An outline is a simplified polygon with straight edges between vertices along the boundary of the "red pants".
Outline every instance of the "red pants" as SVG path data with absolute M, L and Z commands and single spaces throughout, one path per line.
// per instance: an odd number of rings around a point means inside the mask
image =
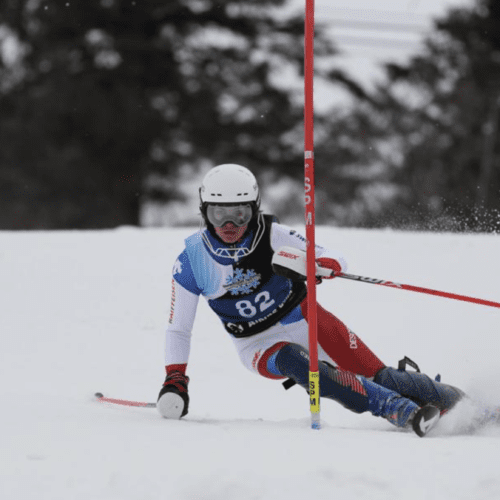
M 366 345 L 363 341 L 347 328 L 338 318 L 318 304 L 317 309 L 318 339 L 318 343 L 323 349 L 337 364 L 342 369 L 367 377 L 372 377 L 381 369 L 386 366 Z M 303 316 L 307 321 L 307 298 L 302 302 L 301 307 Z

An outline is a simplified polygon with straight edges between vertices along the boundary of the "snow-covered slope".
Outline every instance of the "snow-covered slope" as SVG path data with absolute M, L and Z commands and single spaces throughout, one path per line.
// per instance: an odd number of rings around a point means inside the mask
M 301 388 L 284 391 L 281 384 L 255 376 L 240 365 L 230 340 L 204 302 L 200 303 L 189 368 L 191 404 L 189 416 L 180 421 L 165 421 L 152 409 L 105 406 L 91 400 L 95 391 L 119 398 L 154 402 L 163 379 L 163 337 L 169 309 L 170 270 L 183 240 L 193 229 L 120 229 L 112 232 L 0 232 L 1 313 L 0 388 L 0 498 L 23 500 L 67 500 L 162 499 L 175 500 L 416 499 L 500 499 L 500 430 L 489 427 L 471 436 L 457 433 L 458 411 L 442 420 L 438 429 L 424 439 L 392 427 L 386 421 L 367 415 L 355 415 L 329 400 L 322 400 L 322 431 L 310 430 L 308 398 Z M 343 319 L 387 363 L 393 365 L 406 354 L 424 370 L 491 402 L 500 403 L 500 310 L 426 295 L 337 279 L 318 287 L 319 301 Z M 318 228 L 317 241 L 345 252 L 352 273 L 500 301 L 500 237 L 348 230 Z

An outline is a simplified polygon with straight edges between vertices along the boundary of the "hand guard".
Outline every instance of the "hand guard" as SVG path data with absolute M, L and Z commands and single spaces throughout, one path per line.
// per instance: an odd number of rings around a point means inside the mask
M 167 376 L 158 397 L 157 408 L 159 412 L 164 418 L 175 419 L 179 419 L 188 413 L 189 400 L 188 389 L 189 377 L 180 371 L 176 370 L 171 370 L 167 366 Z

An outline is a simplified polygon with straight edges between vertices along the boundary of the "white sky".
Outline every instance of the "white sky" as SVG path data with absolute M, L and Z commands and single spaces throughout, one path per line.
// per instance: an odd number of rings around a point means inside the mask
M 358 80 L 368 85 L 381 76 L 380 64 L 389 61 L 402 63 L 419 50 L 422 39 L 432 28 L 432 22 L 434 18 L 443 16 L 451 8 L 475 6 L 475 0 L 377 0 L 315 0 L 315 24 L 327 24 L 331 26 L 330 31 L 334 38 L 341 53 L 335 57 L 335 65 L 347 71 Z M 332 95 L 332 90 L 323 89 L 318 85 L 314 88 L 320 97 L 317 102 L 336 101 L 345 97 L 340 88 L 337 95 Z M 299 12 L 304 9 L 306 0 L 290 0 L 290 9 Z

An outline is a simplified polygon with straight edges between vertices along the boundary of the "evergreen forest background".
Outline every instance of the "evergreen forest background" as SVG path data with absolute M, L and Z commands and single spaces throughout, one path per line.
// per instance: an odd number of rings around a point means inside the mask
M 81 229 L 110 228 L 122 225 L 176 225 L 197 220 L 197 207 L 186 205 L 186 185 L 195 190 L 203 172 L 219 163 L 241 163 L 254 171 L 269 198 L 269 207 L 285 222 L 303 221 L 303 104 L 300 86 L 287 84 L 303 77 L 303 15 L 280 16 L 283 0 L 43 0 L 4 0 L 0 5 L 0 229 Z M 335 64 L 337 49 L 335 39 L 319 21 L 316 28 L 316 80 L 339 86 L 350 94 L 349 106 L 334 105 L 316 115 L 316 145 L 317 223 L 341 226 L 409 228 L 420 230 L 500 231 L 500 1 L 479 0 L 469 8 L 453 9 L 436 21 L 421 50 L 404 64 L 387 61 L 383 78 L 371 89 Z M 166 209 L 164 218 L 147 217 L 148 208 Z

